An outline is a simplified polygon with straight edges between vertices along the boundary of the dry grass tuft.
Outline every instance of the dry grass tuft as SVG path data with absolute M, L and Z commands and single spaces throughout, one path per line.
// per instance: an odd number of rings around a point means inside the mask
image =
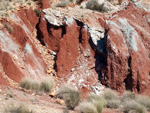
M 126 91 L 120 98 L 122 103 L 123 102 L 133 100 L 137 99 L 136 98 L 136 94 L 130 91 Z
M 87 10 L 88 9 L 95 10 L 102 12 L 106 12 L 110 10 L 108 9 L 104 6 L 104 3 L 100 4 L 96 1 L 98 0 L 89 0 L 86 5 Z
M 79 104 L 80 100 L 80 92 L 79 91 L 67 86 L 63 86 L 59 88 L 56 95 L 57 98 L 63 98 L 67 107 L 67 108 L 72 110 Z
M 5 113 L 34 113 L 32 110 L 28 110 L 30 109 L 24 105 L 20 105 L 17 107 L 13 106 L 9 107 L 6 108 L 4 112 Z
M 133 113 L 146 113 L 146 108 L 142 105 L 138 103 L 134 100 L 129 100 L 131 101 L 127 101 L 123 103 L 123 112 L 126 113 L 130 113 L 128 112 Z
M 53 79 L 43 80 L 41 83 L 37 81 L 35 81 L 28 79 L 23 79 L 20 84 L 20 87 L 24 88 L 28 90 L 42 91 L 46 92 L 50 92 L 53 87 L 54 87 L 54 83 Z
M 40 88 L 42 91 L 46 92 L 50 92 L 51 90 L 54 86 L 54 81 L 51 79 L 47 79 L 49 80 L 45 80 L 41 83 Z

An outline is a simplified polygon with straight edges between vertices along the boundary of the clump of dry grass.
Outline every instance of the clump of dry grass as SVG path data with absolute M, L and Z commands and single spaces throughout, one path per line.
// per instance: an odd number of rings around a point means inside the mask
M 20 84 L 20 87 L 24 88 L 28 90 L 42 91 L 46 92 L 50 92 L 53 87 L 54 87 L 54 83 L 53 79 L 51 79 L 43 80 L 40 84 L 40 82 L 28 79 L 23 79 Z
M 22 104 L 18 106 L 10 106 L 6 108 L 5 107 L 4 113 L 35 113 L 31 110 L 28 110 L 30 109 L 26 106 Z
M 102 95 L 106 102 L 106 107 L 108 108 L 112 108 L 116 109 L 120 107 L 120 101 L 117 94 L 113 91 L 109 89 L 105 91 L 104 91 L 103 95 Z
M 40 90 L 44 91 L 45 92 L 50 92 L 51 90 L 54 86 L 54 81 L 51 79 L 46 80 L 42 81 L 41 85 L 40 86 Z
M 89 0 L 86 5 L 87 10 L 88 9 L 95 10 L 102 12 L 106 12 L 110 10 L 108 9 L 104 6 L 104 3 L 100 4 L 96 1 L 98 0 Z
M 13 27 L 7 23 L 5 23 L 4 26 L 6 28 L 9 33 L 13 32 Z
M 79 107 L 81 112 L 82 113 L 97 113 L 97 110 L 95 106 L 92 102 L 85 101 L 85 102 L 80 103 Z
M 129 100 L 131 101 L 127 101 L 123 103 L 123 112 L 126 113 L 130 113 L 128 112 L 133 113 L 146 113 L 146 108 L 142 105 L 138 103 L 134 100 Z
M 88 100 L 83 102 L 79 105 L 80 109 L 81 112 L 84 113 L 102 113 L 103 108 L 105 105 L 105 101 L 102 97 L 102 96 L 94 94 L 90 94 L 89 96 L 88 94 Z
M 64 99 L 65 103 L 67 107 L 67 108 L 72 110 L 79 104 L 80 100 L 80 92 L 77 90 L 73 88 L 67 86 L 63 86 L 59 88 L 56 95 L 57 98 L 61 98 Z
M 125 91 L 127 92 L 124 92 L 122 96 L 120 98 L 121 102 L 130 101 L 131 100 L 135 100 L 137 98 L 135 93 L 130 91 Z
M 62 0 L 62 1 L 56 4 L 55 7 L 65 7 L 69 5 L 69 1 L 67 0 Z
M 138 103 L 144 106 L 145 106 L 145 107 L 150 113 L 150 97 L 148 96 L 144 96 L 138 95 L 136 101 Z

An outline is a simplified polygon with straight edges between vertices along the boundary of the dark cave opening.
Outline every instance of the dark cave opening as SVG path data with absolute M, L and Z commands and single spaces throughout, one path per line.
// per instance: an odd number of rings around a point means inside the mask
M 131 68 L 131 55 L 128 59 L 128 63 L 129 71 L 128 69 L 129 73 L 128 75 L 127 75 L 125 80 L 124 81 L 126 90 L 128 90 L 132 91 L 133 84 L 132 86 L 132 84 L 133 82 Z
M 128 90 L 132 91 L 132 74 L 130 73 L 131 74 L 127 75 L 126 79 L 124 81 L 126 90 Z

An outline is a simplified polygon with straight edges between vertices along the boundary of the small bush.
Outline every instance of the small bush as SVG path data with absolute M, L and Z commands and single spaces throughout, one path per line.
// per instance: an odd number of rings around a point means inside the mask
M 61 2 L 56 4 L 56 7 L 65 7 L 69 5 L 69 1 L 68 0 L 65 0 L 61 1 Z
M 129 113 L 134 113 L 132 112 L 137 113 L 145 113 L 146 112 L 146 108 L 142 105 L 138 103 L 134 100 L 129 100 L 131 101 L 124 102 L 123 105 L 123 112 L 127 113 L 131 112 Z
M 40 90 L 46 92 L 52 91 L 50 90 L 52 89 L 54 85 L 54 81 L 51 79 L 45 80 L 40 83 L 39 82 L 28 79 L 25 79 L 21 81 L 20 86 L 20 87 L 24 88 L 28 90 L 34 90 L 39 91 Z
M 67 108 L 72 110 L 79 104 L 80 100 L 80 95 L 79 91 L 73 91 L 69 92 L 68 96 L 66 96 L 64 100 L 65 100 L 65 105 L 66 103 Z
M 28 79 L 25 79 L 21 81 L 20 86 L 21 87 L 27 89 L 27 90 L 32 89 L 32 81 Z
M 87 10 L 88 9 L 95 10 L 103 12 L 107 12 L 109 10 L 104 6 L 104 2 L 103 4 L 99 4 L 96 0 L 89 0 L 86 5 Z
M 32 84 L 31 89 L 39 91 L 37 90 L 40 90 L 40 83 L 36 81 L 33 82 L 32 80 L 32 82 L 31 86 Z
M 81 104 L 79 106 L 81 113 L 97 113 L 97 110 L 94 104 L 91 102 L 86 101 L 86 102 L 79 103 Z
M 56 97 L 63 98 L 67 107 L 67 108 L 72 110 L 79 104 L 80 100 L 80 92 L 79 91 L 67 86 L 63 86 L 65 87 L 61 87 L 57 92 Z
M 136 102 L 146 107 L 147 110 L 150 111 L 150 97 L 146 96 L 138 96 L 136 100 Z
M 7 30 L 9 33 L 13 32 L 13 26 L 12 28 L 9 24 L 8 26 L 8 23 L 5 23 L 4 26 Z
M 100 113 L 102 112 L 103 108 L 106 104 L 105 100 L 104 99 L 101 95 L 99 95 L 92 93 L 93 94 L 89 94 L 88 97 L 88 101 L 93 103 L 96 108 L 97 112 Z
M 120 100 L 121 98 L 121 102 L 129 101 L 132 100 L 136 99 L 136 94 L 132 92 L 128 91 L 127 91 L 121 96 Z
M 79 106 L 82 113 L 102 113 L 103 108 L 105 105 L 105 101 L 102 96 L 94 94 L 93 92 L 92 94 L 88 95 L 88 101 L 86 101 L 80 104 L 80 106 Z
M 113 100 L 107 101 L 106 107 L 108 108 L 112 108 L 115 109 L 119 108 L 120 104 L 121 104 L 119 99 L 117 100 Z
M 104 100 L 103 96 L 92 93 L 88 95 L 88 100 L 89 102 L 96 101 L 100 101 L 98 100 L 103 101 L 103 105 L 105 106 L 106 105 L 105 98 Z
M 107 101 L 112 100 L 118 99 L 118 97 L 116 93 L 109 89 L 105 91 L 104 90 L 103 96 L 106 101 L 109 100 Z
M 59 88 L 56 93 L 56 98 L 60 98 L 63 99 L 70 93 L 68 92 L 72 92 L 73 88 L 68 86 L 63 86 Z
M 47 80 L 45 80 L 42 82 L 40 87 L 42 91 L 46 92 L 50 92 L 54 85 L 54 81 L 51 79 Z
M 95 106 L 97 110 L 97 113 L 102 113 L 103 108 L 104 104 L 105 103 L 101 100 L 96 100 L 94 101 L 93 102 L 93 103 Z
M 7 113 L 33 113 L 33 111 L 31 110 L 29 110 L 29 108 L 23 105 L 19 105 L 21 106 L 15 107 L 13 106 L 7 108 L 7 110 L 6 108 L 4 112 Z
M 34 9 L 35 14 L 36 12 L 37 17 L 41 16 L 40 15 L 40 11 L 36 9 Z

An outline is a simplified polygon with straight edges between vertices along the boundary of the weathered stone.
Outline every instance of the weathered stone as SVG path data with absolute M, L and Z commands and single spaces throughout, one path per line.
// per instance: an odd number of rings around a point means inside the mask
M 150 14 L 141 9 L 136 7 L 132 4 L 129 4 L 126 9 L 119 12 L 114 15 L 114 18 L 107 20 L 107 26 L 108 26 L 107 30 L 108 30 L 106 46 L 107 56 L 107 74 L 102 78 L 102 82 L 108 86 L 112 88 L 116 89 L 122 92 L 126 89 L 127 90 L 131 90 L 135 92 L 144 93 L 148 93 L 146 92 L 150 90 L 149 82 L 148 78 L 150 70 L 149 67 L 150 67 L 149 48 L 149 44 L 150 30 L 149 32 L 150 27 L 147 22 L 144 18 L 148 15 L 150 15 Z M 135 16 L 136 18 L 133 17 Z

